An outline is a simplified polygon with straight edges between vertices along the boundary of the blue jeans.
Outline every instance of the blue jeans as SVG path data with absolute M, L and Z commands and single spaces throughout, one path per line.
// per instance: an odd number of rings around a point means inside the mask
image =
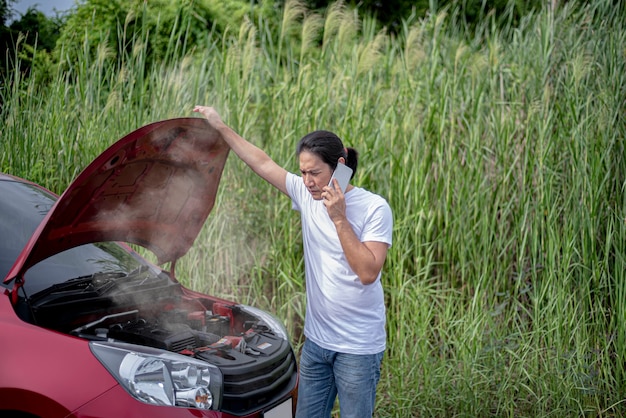
M 321 418 L 330 417 L 337 394 L 339 398 L 340 413 L 342 418 L 365 418 L 373 415 L 377 385 L 380 377 L 380 367 L 384 352 L 371 355 L 361 355 L 340 353 L 324 349 L 309 340 L 305 340 L 302 350 L 300 361 L 300 374 L 296 418 Z

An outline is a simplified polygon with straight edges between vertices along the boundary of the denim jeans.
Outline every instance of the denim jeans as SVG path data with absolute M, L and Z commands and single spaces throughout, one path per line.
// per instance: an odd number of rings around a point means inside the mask
M 384 352 L 371 355 L 363 355 L 340 353 L 324 349 L 309 340 L 305 340 L 300 360 L 300 374 L 296 418 L 323 418 L 330 417 L 337 394 L 339 398 L 340 413 L 342 418 L 367 418 L 373 415 L 375 401 L 376 389 L 380 376 L 380 367 Z

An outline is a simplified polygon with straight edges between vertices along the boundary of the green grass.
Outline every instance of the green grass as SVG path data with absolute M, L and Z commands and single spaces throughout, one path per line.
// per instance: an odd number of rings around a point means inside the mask
M 388 310 L 388 344 L 379 391 L 377 413 L 378 417 L 483 416 L 620 416 L 626 413 L 626 164 L 624 160 L 626 77 L 626 36 L 622 7 L 603 0 L 576 11 L 566 2 L 554 13 L 548 9 L 523 19 L 518 26 L 499 30 L 487 22 L 472 35 L 461 33 L 450 10 L 406 25 L 396 37 L 377 31 L 372 23 L 337 5 L 324 16 L 312 14 L 292 2 L 276 38 L 260 22 L 248 23 L 219 39 L 208 37 L 205 48 L 181 60 L 167 58 L 159 68 L 147 71 L 141 42 L 119 67 L 108 62 L 105 44 L 94 59 L 85 54 L 78 64 L 54 75 L 54 82 L 44 89 L 15 73 L 13 87 L 1 91 L 3 104 L 0 168 L 61 192 L 85 165 L 116 139 L 144 124 L 169 117 L 190 116 L 194 104 L 213 104 L 239 133 L 266 149 L 277 162 L 296 171 L 295 142 L 311 129 L 331 129 L 360 151 L 360 167 L 353 183 L 385 196 L 395 212 L 394 241 L 383 274 Z M 305 303 L 299 218 L 286 199 L 253 174 L 232 155 L 226 166 L 216 206 L 191 252 L 177 266 L 178 277 L 190 287 L 267 308 L 287 323 L 295 348 L 300 346 Z

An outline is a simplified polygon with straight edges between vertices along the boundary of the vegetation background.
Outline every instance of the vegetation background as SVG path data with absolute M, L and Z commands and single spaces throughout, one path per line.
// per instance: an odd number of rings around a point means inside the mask
M 64 16 L 50 19 L 33 10 L 1 31 L 5 51 L 0 88 L 0 171 L 28 178 L 60 193 L 98 153 L 127 133 L 154 120 L 192 115 L 193 104 L 214 104 L 237 131 L 263 148 L 277 161 L 296 172 L 294 142 L 311 129 L 332 129 L 361 152 L 361 164 L 354 183 L 385 196 L 395 213 L 394 241 L 383 274 L 388 310 L 388 344 L 377 401 L 378 417 L 464 416 L 623 416 L 626 412 L 626 164 L 624 158 L 626 91 L 625 4 L 619 1 L 569 2 L 396 2 L 383 13 L 382 2 L 363 2 L 358 9 L 344 3 L 199 0 L 195 1 L 86 0 Z M 305 300 L 299 220 L 287 201 L 235 159 L 228 159 L 217 204 L 191 252 L 177 266 L 178 276 L 190 287 L 267 308 L 287 323 L 295 349 L 300 347 Z M 6 22 L 11 2 L 1 0 L 0 21 Z

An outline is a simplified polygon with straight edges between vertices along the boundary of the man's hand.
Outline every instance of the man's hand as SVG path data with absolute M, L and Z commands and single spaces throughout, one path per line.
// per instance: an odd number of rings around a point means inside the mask
M 207 106 L 196 105 L 193 110 L 195 112 L 201 113 L 209 122 L 216 129 L 224 124 L 218 112 L 213 107 Z
M 329 216 L 334 223 L 345 220 L 346 214 L 345 216 L 346 211 L 345 196 L 340 187 L 337 179 L 332 179 L 332 185 L 325 186 L 321 195 L 324 204 L 327 209 Z

